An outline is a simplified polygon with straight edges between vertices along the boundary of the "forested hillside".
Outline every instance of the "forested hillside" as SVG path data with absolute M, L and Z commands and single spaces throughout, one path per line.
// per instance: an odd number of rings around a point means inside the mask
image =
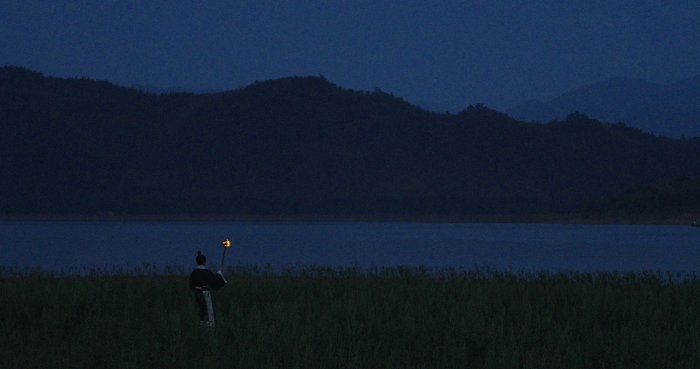
M 238 90 L 211 94 L 151 94 L 102 82 L 80 79 L 57 79 L 18 67 L 0 67 L 0 215 L 93 215 L 107 213 L 123 216 L 144 215 L 193 215 L 308 217 L 465 217 L 576 213 L 590 208 L 590 204 L 626 193 L 630 188 L 683 178 L 700 178 L 700 141 L 664 139 L 620 124 L 608 125 L 574 113 L 564 121 L 543 125 L 520 122 L 478 104 L 456 114 L 429 113 L 383 91 L 354 91 L 334 85 L 323 77 L 295 77 L 259 82 Z

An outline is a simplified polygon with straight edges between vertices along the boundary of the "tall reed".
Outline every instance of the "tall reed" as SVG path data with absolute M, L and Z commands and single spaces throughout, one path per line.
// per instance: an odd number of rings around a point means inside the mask
M 353 268 L 302 267 L 273 272 L 270 268 L 247 267 L 227 270 L 229 285 L 213 294 L 218 327 L 212 332 L 198 326 L 193 297 L 187 287 L 187 273 L 177 268 L 160 275 L 151 272 L 114 274 L 95 271 L 86 275 L 60 275 L 35 271 L 14 272 L 0 269 L 0 368 L 471 368 L 700 368 L 700 282 L 695 276 L 676 276 L 658 273 L 616 274 L 559 273 L 519 274 L 498 271 L 413 268 L 377 268 L 369 271 Z

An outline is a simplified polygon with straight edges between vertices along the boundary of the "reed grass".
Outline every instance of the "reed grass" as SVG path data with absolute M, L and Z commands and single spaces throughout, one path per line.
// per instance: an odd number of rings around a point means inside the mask
M 694 276 L 680 276 L 658 273 L 615 274 L 559 273 L 520 274 L 500 271 L 414 268 L 378 268 L 374 269 L 305 267 L 274 271 L 268 268 L 242 267 L 227 270 L 229 285 L 213 294 L 218 326 L 213 332 L 198 326 L 193 296 L 187 287 L 187 271 L 173 268 L 166 273 L 102 273 L 96 270 L 86 276 L 0 269 L 0 367 L 5 368 L 478 368 L 700 368 L 700 281 Z

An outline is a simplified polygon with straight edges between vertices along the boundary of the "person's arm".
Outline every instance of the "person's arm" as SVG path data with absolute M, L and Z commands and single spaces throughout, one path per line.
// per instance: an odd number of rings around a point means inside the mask
M 221 270 L 218 270 L 216 274 L 212 273 L 212 276 L 209 284 L 211 289 L 218 289 L 226 285 L 227 281 L 224 276 Z
M 223 281 L 224 285 L 227 284 L 227 281 L 221 270 L 219 270 L 218 272 L 217 270 L 217 274 Z

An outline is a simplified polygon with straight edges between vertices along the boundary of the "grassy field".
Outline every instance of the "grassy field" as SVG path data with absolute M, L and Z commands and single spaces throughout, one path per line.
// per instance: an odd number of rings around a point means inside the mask
M 16 272 L 0 269 L 0 368 L 466 368 L 700 368 L 700 280 L 694 277 L 659 274 L 517 274 L 480 270 L 464 271 L 415 268 L 392 268 L 367 270 L 308 267 L 274 273 L 267 269 L 245 268 L 228 269 L 229 285 L 213 294 L 218 323 L 215 332 L 198 327 L 193 296 L 187 288 L 187 270 L 173 270 L 165 274 L 135 273 L 118 275 L 96 272 L 82 276 L 55 275 L 33 271 Z

